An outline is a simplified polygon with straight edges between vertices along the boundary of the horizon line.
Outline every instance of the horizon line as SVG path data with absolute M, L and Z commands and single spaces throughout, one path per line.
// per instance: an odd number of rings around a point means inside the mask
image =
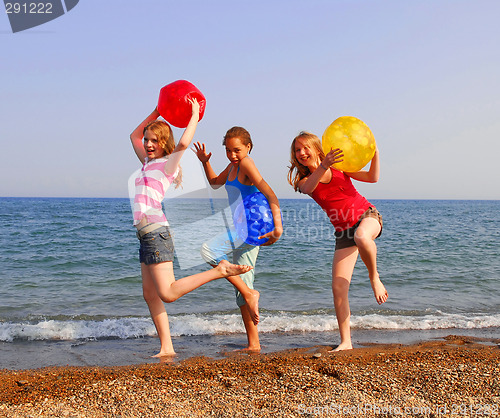
M 89 196 L 0 196 L 0 199 L 124 199 L 131 200 L 130 197 L 109 197 L 97 196 L 93 197 Z M 436 201 L 500 201 L 500 198 L 427 198 L 370 198 L 370 200 L 401 200 Z M 202 196 L 196 197 L 189 197 L 183 196 L 181 197 L 167 197 L 163 200 L 198 200 L 202 199 L 211 200 L 227 200 L 227 198 L 217 197 L 206 197 Z M 278 197 L 278 200 L 307 200 L 310 196 L 302 196 L 300 197 Z

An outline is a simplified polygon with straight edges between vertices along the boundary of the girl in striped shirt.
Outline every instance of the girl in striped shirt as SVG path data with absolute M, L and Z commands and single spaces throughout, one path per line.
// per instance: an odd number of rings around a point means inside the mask
M 171 127 L 166 122 L 157 120 L 160 115 L 156 108 L 130 135 L 133 148 L 143 166 L 135 182 L 135 193 L 133 209 L 134 223 L 140 243 L 139 253 L 141 266 L 143 294 L 160 339 L 161 347 L 159 353 L 153 357 L 169 356 L 175 354 L 171 339 L 168 317 L 163 302 L 169 303 L 210 281 L 224 277 L 235 276 L 250 271 L 252 267 L 232 264 L 224 259 L 213 269 L 190 276 L 175 280 L 173 268 L 174 246 L 168 222 L 162 210 L 162 201 L 167 190 L 171 183 L 180 184 L 181 178 L 179 163 L 182 156 L 192 140 L 199 120 L 199 105 L 196 99 L 191 99 L 192 116 L 179 142 L 175 144 Z M 232 279 L 231 282 L 251 301 L 257 297 L 256 292 L 248 288 L 241 279 Z

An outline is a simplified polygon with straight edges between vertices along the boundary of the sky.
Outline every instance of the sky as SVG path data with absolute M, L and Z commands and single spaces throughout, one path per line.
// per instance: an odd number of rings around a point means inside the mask
M 213 153 L 211 164 L 218 173 L 228 164 L 221 139 L 231 126 L 243 126 L 251 133 L 254 143 L 253 158 L 261 174 L 280 198 L 299 198 L 287 181 L 291 140 L 304 129 L 320 136 L 337 117 L 349 115 L 359 118 L 371 128 L 380 151 L 381 175 L 378 184 L 355 183 L 357 190 L 370 199 L 500 199 L 498 162 L 500 158 L 500 24 L 500 3 L 496 0 L 195 0 L 185 1 L 145 0 L 82 0 L 70 11 L 57 19 L 25 31 L 12 33 L 6 13 L 0 13 L 0 196 L 65 197 L 128 197 L 128 178 L 141 165 L 130 146 L 129 133 L 155 108 L 161 87 L 181 78 L 194 83 L 206 96 L 207 108 L 194 136 Z M 184 172 L 200 173 L 194 154 L 183 159 Z M 183 130 L 174 129 L 176 140 Z

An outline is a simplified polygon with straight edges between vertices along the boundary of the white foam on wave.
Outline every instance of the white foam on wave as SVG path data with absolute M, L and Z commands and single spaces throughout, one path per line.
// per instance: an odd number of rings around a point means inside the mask
M 107 319 L 100 321 L 76 320 L 61 321 L 59 320 L 43 320 L 38 322 L 22 323 L 0 323 L 0 341 L 11 342 L 18 339 L 23 340 L 69 340 L 88 339 L 111 338 L 135 338 L 144 336 L 155 335 L 156 331 L 152 322 L 149 318 L 119 318 L 117 319 Z
M 351 318 L 351 326 L 356 328 L 363 329 L 411 330 L 426 330 L 456 328 L 465 329 L 474 329 L 494 327 L 500 326 L 500 315 L 482 315 L 447 314 L 439 311 L 431 315 L 409 316 L 398 315 L 390 316 L 375 314 Z
M 151 318 L 120 318 L 100 320 L 44 320 L 24 323 L 0 322 L 0 341 L 7 342 L 18 340 L 85 340 L 113 338 L 125 339 L 130 338 L 138 338 L 157 335 Z M 419 330 L 447 329 L 451 328 L 468 329 L 476 329 L 494 327 L 500 327 L 500 314 L 493 315 L 477 314 L 448 314 L 437 311 L 426 315 L 376 314 L 357 315 L 351 316 L 351 326 L 356 329 Z M 171 332 L 173 336 L 194 335 L 207 335 L 245 333 L 240 314 L 191 314 L 187 315 L 170 315 Z M 280 312 L 262 316 L 259 328 L 260 333 L 287 332 L 313 332 L 332 331 L 338 328 L 335 316 L 323 314 L 306 314 L 290 312 Z

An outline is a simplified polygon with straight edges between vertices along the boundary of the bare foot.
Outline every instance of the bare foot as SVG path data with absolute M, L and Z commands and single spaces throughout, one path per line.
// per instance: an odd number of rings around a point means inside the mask
M 220 271 L 222 277 L 236 276 L 237 275 L 243 274 L 253 269 L 253 267 L 244 265 L 237 265 L 229 263 L 227 260 L 223 260 L 222 259 L 216 268 Z
M 379 305 L 384 303 L 386 302 L 388 298 L 388 294 L 384 286 L 380 280 L 378 276 L 377 277 L 371 280 L 371 284 L 375 297 L 376 300 Z
M 353 348 L 351 343 L 341 343 L 341 344 L 334 349 L 333 349 L 327 352 L 335 352 L 348 350 L 352 350 Z
M 251 289 L 250 292 L 250 296 L 249 296 L 245 299 L 246 305 L 247 303 L 249 313 L 254 324 L 256 325 L 260 322 L 258 304 L 260 294 L 258 291 Z
M 169 352 L 160 352 L 157 354 L 150 357 L 154 358 L 171 357 L 175 356 L 177 354 L 173 351 Z
M 240 349 L 234 351 L 240 352 L 244 352 L 253 353 L 260 352 L 261 350 L 260 344 L 259 346 L 255 347 L 247 347 L 243 349 Z

